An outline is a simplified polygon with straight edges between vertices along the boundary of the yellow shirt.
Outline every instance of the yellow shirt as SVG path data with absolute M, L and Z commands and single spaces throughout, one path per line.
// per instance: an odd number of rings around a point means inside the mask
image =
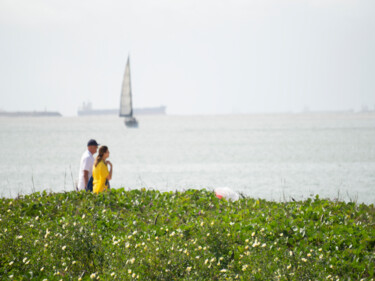
M 108 189 L 108 186 L 105 185 L 107 177 L 109 174 L 108 168 L 106 164 L 102 161 L 100 161 L 96 167 L 94 165 L 93 170 L 93 192 L 96 193 L 102 192 Z

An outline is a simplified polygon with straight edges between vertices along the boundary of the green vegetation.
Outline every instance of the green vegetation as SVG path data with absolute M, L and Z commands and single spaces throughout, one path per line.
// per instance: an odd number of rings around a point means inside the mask
M 337 202 L 315 198 L 300 202 L 281 203 L 245 198 L 233 203 L 217 199 L 212 192 L 192 190 L 164 193 L 151 190 L 138 190 L 126 191 L 120 189 L 98 195 L 82 192 L 53 193 L 36 193 L 13 199 L 0 198 L 0 280 L 89 280 L 93 279 L 142 280 L 361 280 L 373 280 L 375 268 L 375 209 L 373 205 Z

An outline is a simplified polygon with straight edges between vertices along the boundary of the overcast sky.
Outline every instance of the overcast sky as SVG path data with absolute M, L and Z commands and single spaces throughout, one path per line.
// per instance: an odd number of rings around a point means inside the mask
M 128 1 L 124 0 L 0 0 L 0 110 L 56 110 L 65 115 L 75 115 L 78 108 L 84 101 L 92 101 L 94 108 L 118 108 L 122 78 L 128 54 L 130 52 L 134 106 L 139 107 L 166 105 L 168 114 L 212 114 L 268 112 L 301 112 L 306 106 L 313 110 L 334 110 L 359 109 L 364 105 L 375 108 L 375 0 L 145 0 Z

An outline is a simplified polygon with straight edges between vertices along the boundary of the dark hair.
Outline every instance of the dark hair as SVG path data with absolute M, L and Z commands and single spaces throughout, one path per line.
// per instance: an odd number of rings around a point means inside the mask
M 104 145 L 99 147 L 99 151 L 94 163 L 95 168 L 100 162 L 101 162 L 104 155 L 108 150 L 108 147 Z

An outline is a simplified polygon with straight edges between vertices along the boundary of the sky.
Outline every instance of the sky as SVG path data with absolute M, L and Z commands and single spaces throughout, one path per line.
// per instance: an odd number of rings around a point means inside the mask
M 166 105 L 168 114 L 210 114 L 298 112 L 308 109 L 313 111 L 338 110 L 359 110 L 364 106 L 375 109 L 375 0 L 159 0 L 32 0 L 0 0 L 0 109 L 10 111 L 48 110 L 61 112 L 65 116 L 75 116 L 82 103 L 90 101 L 94 108 L 118 108 L 123 75 L 127 58 L 130 54 L 134 107 L 144 107 Z

